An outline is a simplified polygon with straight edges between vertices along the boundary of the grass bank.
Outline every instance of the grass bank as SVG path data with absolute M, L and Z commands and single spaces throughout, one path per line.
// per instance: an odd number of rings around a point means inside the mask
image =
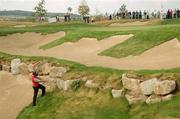
M 180 98 L 180 94 L 179 94 L 170 101 L 163 102 L 150 105 L 144 104 L 128 105 L 128 103 L 125 98 L 121 98 L 113 99 L 110 93 L 95 90 L 91 89 L 80 89 L 79 91 L 75 92 L 65 92 L 67 93 L 56 91 L 52 93 L 48 93 L 44 98 L 39 98 L 37 107 L 32 107 L 31 105 L 27 107 L 21 112 L 17 118 L 18 119 L 32 119 L 36 118 L 41 119 L 167 119 L 180 118 L 180 114 L 178 110 L 180 110 L 180 104 L 179 102 Z

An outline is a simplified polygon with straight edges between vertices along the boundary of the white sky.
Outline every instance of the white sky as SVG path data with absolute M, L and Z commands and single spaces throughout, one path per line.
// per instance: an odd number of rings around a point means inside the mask
M 156 10 L 160 9 L 161 5 L 161 1 L 163 1 L 163 4 L 165 9 L 172 8 L 180 8 L 180 0 L 86 0 L 90 8 L 91 12 L 91 14 L 95 14 L 97 10 L 98 11 L 101 13 L 106 13 L 104 12 L 112 13 L 116 10 L 118 10 L 122 3 L 125 3 L 127 6 L 129 10 L 151 10 L 151 11 L 156 9 Z M 72 7 L 73 9 L 72 13 L 77 13 L 77 9 L 79 4 L 81 0 L 45 0 L 46 2 L 46 8 L 48 11 L 49 12 L 65 12 L 67 11 L 67 7 Z M 32 11 L 34 7 L 38 2 L 38 0 L 0 0 L 0 10 L 25 10 Z

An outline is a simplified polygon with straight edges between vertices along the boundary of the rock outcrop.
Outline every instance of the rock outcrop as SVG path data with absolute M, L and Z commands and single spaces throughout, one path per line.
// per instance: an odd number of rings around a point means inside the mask
M 171 94 L 176 88 L 176 81 L 174 80 L 160 80 L 156 78 L 151 79 L 147 80 L 143 80 L 131 78 L 128 78 L 126 74 L 123 74 L 122 79 L 123 88 L 127 89 L 129 93 L 128 92 L 125 96 L 129 103 L 129 104 L 133 104 L 139 102 L 147 102 L 145 103 L 150 104 L 155 103 L 172 99 L 173 95 Z

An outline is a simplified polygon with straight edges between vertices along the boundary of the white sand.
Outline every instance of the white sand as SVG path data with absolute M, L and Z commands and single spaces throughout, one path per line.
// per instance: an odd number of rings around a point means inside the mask
M 16 117 L 23 108 L 32 102 L 32 100 L 33 90 L 31 86 L 31 82 L 27 79 L 30 77 L 26 76 L 18 75 L 19 76 L 14 76 L 9 73 L 5 72 L 0 72 L 0 119 L 15 119 Z

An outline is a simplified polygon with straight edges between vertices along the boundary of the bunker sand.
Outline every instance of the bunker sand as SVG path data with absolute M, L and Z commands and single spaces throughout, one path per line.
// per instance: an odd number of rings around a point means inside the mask
M 180 67 L 180 44 L 177 39 L 173 39 L 160 45 L 146 51 L 138 56 L 131 56 L 120 59 L 106 56 L 98 56 L 99 53 L 105 50 L 110 48 L 115 45 L 124 42 L 134 35 L 120 35 L 114 36 L 104 39 L 100 41 L 94 38 L 83 38 L 78 41 L 74 43 L 68 42 L 53 48 L 47 50 L 43 50 L 39 49 L 39 45 L 40 46 L 54 40 L 61 38 L 65 36 L 65 32 L 59 32 L 54 34 L 44 35 L 33 33 L 15 34 L 7 36 L 0 37 L 0 51 L 12 54 L 30 56 L 46 56 L 75 61 L 88 66 L 99 66 L 112 68 L 119 69 L 133 70 L 150 69 L 166 69 Z
M 5 72 L 0 72 L 0 108 L 0 119 L 15 119 L 16 117 L 22 109 L 26 106 L 31 103 L 32 99 L 33 90 L 31 86 L 31 82 L 28 80 L 28 76 L 21 76 L 23 75 L 13 76 L 12 74 Z

